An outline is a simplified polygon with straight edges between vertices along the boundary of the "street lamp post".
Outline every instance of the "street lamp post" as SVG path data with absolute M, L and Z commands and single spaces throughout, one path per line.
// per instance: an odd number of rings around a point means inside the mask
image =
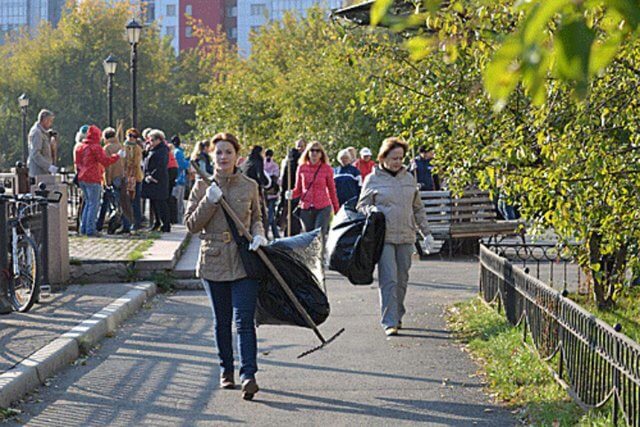
M 103 62 L 103 66 L 108 79 L 107 81 L 108 103 L 108 125 L 113 128 L 113 77 L 115 74 L 117 67 L 117 60 L 110 54 Z
M 29 104 L 29 98 L 24 93 L 18 98 L 18 102 L 21 109 L 22 117 L 22 159 L 25 166 L 27 161 L 28 156 L 27 133 L 27 111 Z
M 134 18 L 126 25 L 127 37 L 131 47 L 131 57 L 130 61 L 131 79 L 131 87 L 132 109 L 131 117 L 132 123 L 132 127 L 137 128 L 137 92 L 136 71 L 137 65 L 137 45 L 139 41 L 142 29 L 142 27 Z

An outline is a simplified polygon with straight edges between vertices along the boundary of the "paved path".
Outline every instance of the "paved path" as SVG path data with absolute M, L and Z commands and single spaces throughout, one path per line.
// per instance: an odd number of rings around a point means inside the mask
M 78 324 L 133 288 L 134 284 L 113 284 L 111 285 L 77 285 L 66 288 L 64 292 L 50 294 L 42 299 L 43 304 L 37 304 L 27 313 L 12 313 L 8 315 L 0 316 L 0 374 L 6 371 Z
M 203 291 L 186 291 L 156 298 L 151 309 L 145 310 L 124 325 L 115 337 L 104 341 L 100 350 L 83 365 L 69 367 L 20 408 L 23 412 L 16 424 L 35 426 L 147 425 L 162 426 L 218 425 L 224 423 L 247 423 L 259 425 L 403 425 L 418 423 L 436 425 L 515 425 L 508 412 L 490 403 L 474 373 L 476 368 L 446 331 L 442 314 L 444 305 L 475 295 L 478 268 L 476 262 L 417 261 L 412 271 L 405 329 L 400 337 L 386 338 L 378 324 L 377 290 L 373 286 L 353 287 L 331 272 L 327 281 L 333 313 L 321 329 L 327 336 L 344 326 L 348 330 L 326 349 L 299 360 L 296 355 L 316 344 L 313 333 L 299 328 L 267 326 L 259 327 L 259 382 L 262 389 L 253 402 L 242 401 L 239 390 L 218 390 L 219 372 L 213 347 L 211 314 Z
M 150 232 L 142 231 L 135 235 L 109 235 L 105 233 L 99 238 L 91 238 L 74 234 L 69 236 L 69 244 L 70 258 L 75 262 L 123 262 L 132 261 L 131 254 L 136 250 L 145 249 L 142 258 L 146 261 L 162 260 L 166 258 L 168 253 L 172 257 L 175 251 L 185 239 L 186 229 L 184 225 L 173 225 L 171 233 Z M 153 241 L 152 245 L 147 244 L 148 239 Z

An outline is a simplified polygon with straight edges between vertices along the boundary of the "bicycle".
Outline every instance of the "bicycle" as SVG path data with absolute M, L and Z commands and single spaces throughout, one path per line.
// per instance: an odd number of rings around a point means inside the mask
M 15 202 L 15 217 L 7 220 L 7 226 L 11 231 L 11 237 L 9 241 L 10 267 L 3 270 L 8 283 L 8 294 L 9 300 L 15 311 L 22 312 L 27 312 L 39 298 L 42 284 L 42 265 L 41 252 L 31 233 L 28 222 L 33 208 L 44 203 L 58 203 L 62 195 L 57 192 L 58 199 L 50 200 L 46 197 L 28 194 L 9 196 L 4 196 L 0 190 L 0 195 L 4 200 Z

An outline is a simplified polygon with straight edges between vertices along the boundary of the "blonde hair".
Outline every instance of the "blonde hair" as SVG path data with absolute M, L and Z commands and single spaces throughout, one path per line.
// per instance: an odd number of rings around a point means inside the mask
M 310 157 L 310 151 L 315 148 L 320 149 L 322 155 L 320 161 L 322 163 L 328 164 L 329 160 L 327 155 L 322 145 L 319 141 L 311 141 L 306 147 L 299 161 L 299 165 L 307 164 L 311 164 Z
M 393 150 L 397 148 L 402 148 L 405 155 L 408 151 L 408 144 L 404 141 L 397 137 L 389 137 L 383 141 L 379 151 L 378 157 L 378 161 L 382 162 L 389 154 Z
M 346 163 L 350 164 L 353 160 L 353 157 L 351 153 L 349 148 L 348 148 L 341 150 L 338 154 L 337 159 L 341 166 L 345 166 L 344 165 L 342 161 L 343 158 L 348 157 L 348 162 Z
M 166 139 L 165 133 L 161 130 L 157 129 L 153 129 L 147 133 L 147 137 L 152 140 L 156 139 L 160 139 L 163 141 L 167 140 Z

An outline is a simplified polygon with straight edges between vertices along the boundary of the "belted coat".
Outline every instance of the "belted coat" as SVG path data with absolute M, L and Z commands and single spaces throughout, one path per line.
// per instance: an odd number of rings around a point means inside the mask
M 200 253 L 197 268 L 198 277 L 211 281 L 233 281 L 247 277 L 239 255 L 238 248 L 231 235 L 229 226 L 220 203 L 212 203 L 205 197 L 209 186 L 204 180 L 198 179 L 195 184 L 190 194 L 187 209 L 184 216 L 184 222 L 189 232 L 199 235 L 201 240 Z M 260 201 L 257 182 L 245 176 L 239 171 L 225 176 L 216 171 L 214 178 L 223 192 L 224 197 L 238 217 L 253 236 L 258 235 L 265 236 L 262 220 Z

